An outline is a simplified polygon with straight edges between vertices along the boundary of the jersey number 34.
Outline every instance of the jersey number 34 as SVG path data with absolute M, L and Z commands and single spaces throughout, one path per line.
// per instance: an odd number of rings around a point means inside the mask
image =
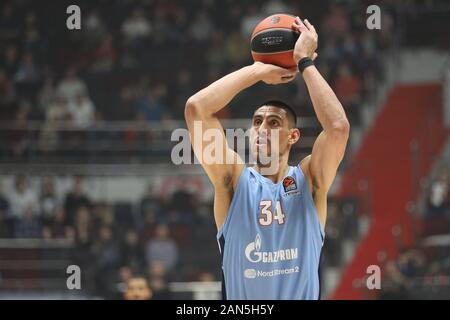
M 272 201 L 270 200 L 261 200 L 260 203 L 260 213 L 258 219 L 259 224 L 263 226 L 268 226 L 272 224 L 275 219 L 279 224 L 284 224 L 285 220 L 285 214 L 283 213 L 280 201 L 277 201 L 273 212 L 272 209 Z

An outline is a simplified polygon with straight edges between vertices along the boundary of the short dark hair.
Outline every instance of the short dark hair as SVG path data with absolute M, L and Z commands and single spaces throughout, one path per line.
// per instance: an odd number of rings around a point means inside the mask
M 259 105 L 256 109 L 256 110 L 263 106 L 270 106 L 277 107 L 283 109 L 287 112 L 288 116 L 288 120 L 292 125 L 292 127 L 296 128 L 297 126 L 297 116 L 295 112 L 292 107 L 291 107 L 286 103 L 280 100 L 268 100 Z

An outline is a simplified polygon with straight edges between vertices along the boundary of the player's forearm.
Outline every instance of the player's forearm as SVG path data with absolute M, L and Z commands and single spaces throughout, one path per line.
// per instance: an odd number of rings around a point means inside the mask
M 319 72 L 315 66 L 310 66 L 305 69 L 302 74 L 308 89 L 314 109 L 320 123 L 325 131 L 332 131 L 332 130 L 348 134 L 349 124 L 344 109 L 332 89 Z
M 187 109 L 192 108 L 196 109 L 203 116 L 210 116 L 222 109 L 241 91 L 255 84 L 260 80 L 258 70 L 252 65 L 242 68 L 223 77 L 197 93 L 188 99 L 186 106 Z

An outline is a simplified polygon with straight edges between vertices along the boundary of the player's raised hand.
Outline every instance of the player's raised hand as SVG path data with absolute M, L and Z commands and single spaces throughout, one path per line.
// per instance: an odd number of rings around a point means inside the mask
M 280 67 L 275 65 L 262 63 L 263 62 L 256 62 L 252 65 L 256 70 L 259 79 L 267 84 L 273 84 L 271 85 L 286 83 L 292 81 L 296 76 L 298 72 L 297 68 L 288 69 Z
M 317 56 L 316 50 L 318 43 L 318 35 L 313 25 L 306 19 L 302 22 L 298 16 L 292 26 L 294 29 L 300 33 L 300 35 L 296 42 L 293 55 L 294 55 L 294 60 L 297 64 L 302 58 L 308 57 L 314 60 Z

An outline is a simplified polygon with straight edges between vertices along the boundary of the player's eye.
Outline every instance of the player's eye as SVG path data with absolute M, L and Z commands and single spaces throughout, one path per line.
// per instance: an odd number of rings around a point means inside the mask
M 272 126 L 278 126 L 279 125 L 278 121 L 274 120 L 272 120 L 271 124 L 272 122 Z
M 254 125 L 260 125 L 261 124 L 261 120 L 259 119 L 255 119 L 254 121 Z

